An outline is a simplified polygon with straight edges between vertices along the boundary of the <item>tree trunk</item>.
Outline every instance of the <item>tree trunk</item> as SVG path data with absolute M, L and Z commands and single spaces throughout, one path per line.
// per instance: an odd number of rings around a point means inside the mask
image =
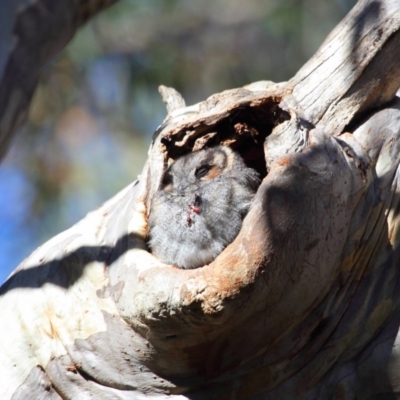
M 0 290 L 0 331 L 0 390 L 3 399 L 77 399 L 83 398 L 116 399 L 356 399 L 394 398 L 400 381 L 394 356 L 388 373 L 389 359 L 400 322 L 399 249 L 399 217 L 400 99 L 395 96 L 400 84 L 400 3 L 394 0 L 360 1 L 295 77 L 286 83 L 260 82 L 214 95 L 205 101 L 187 108 L 177 92 L 164 87 L 160 90 L 168 106 L 168 116 L 155 135 L 141 178 L 73 227 L 39 248 L 19 267 Z M 237 238 L 210 264 L 192 271 L 161 264 L 146 248 L 148 207 L 166 166 L 181 155 L 214 144 L 225 144 L 240 152 L 264 177 Z

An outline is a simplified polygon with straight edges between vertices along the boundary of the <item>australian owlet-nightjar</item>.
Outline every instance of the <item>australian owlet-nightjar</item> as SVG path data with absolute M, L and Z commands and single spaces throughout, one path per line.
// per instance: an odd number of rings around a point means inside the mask
M 240 155 L 226 146 L 218 146 L 189 154 L 177 159 L 164 173 L 159 188 L 152 199 L 149 217 L 150 235 L 149 245 L 153 254 L 163 262 L 187 269 L 200 267 L 213 261 L 224 248 L 235 239 L 242 225 L 242 221 L 248 210 L 252 199 L 260 183 L 260 176 L 254 169 L 247 167 Z

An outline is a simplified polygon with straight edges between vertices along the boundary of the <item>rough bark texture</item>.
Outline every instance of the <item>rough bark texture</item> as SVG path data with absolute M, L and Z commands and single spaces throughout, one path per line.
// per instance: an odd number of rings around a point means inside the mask
M 359 399 L 394 398 L 400 382 L 396 356 L 391 361 L 390 379 L 395 383 L 391 389 L 388 372 L 389 359 L 400 322 L 399 215 L 400 100 L 394 96 L 400 84 L 400 3 L 394 0 L 360 2 L 330 36 L 306 66 L 288 83 L 261 82 L 214 95 L 204 102 L 185 108 L 182 98 L 169 88 L 161 89 L 170 114 L 155 135 L 140 181 L 134 183 L 72 228 L 51 240 L 28 257 L 0 290 L 1 339 L 0 344 L 0 389 L 3 398 L 24 399 L 32 392 L 39 399 L 99 398 L 104 399 Z M 182 154 L 220 143 L 233 147 L 265 177 L 237 238 L 209 265 L 191 271 L 162 264 L 146 250 L 148 204 L 167 165 Z

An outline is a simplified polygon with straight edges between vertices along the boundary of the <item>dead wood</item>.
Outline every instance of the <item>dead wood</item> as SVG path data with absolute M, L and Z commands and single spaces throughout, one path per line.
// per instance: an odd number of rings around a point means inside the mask
M 88 392 L 93 398 L 218 399 L 238 398 L 287 399 L 367 399 L 393 395 L 387 372 L 391 351 L 399 326 L 399 166 L 400 100 L 394 96 L 400 84 L 398 47 L 400 20 L 400 3 L 392 0 L 360 1 L 298 74 L 287 83 L 260 82 L 214 95 L 202 103 L 188 107 L 174 90 L 163 90 L 169 114 L 156 133 L 141 178 L 69 230 L 56 237 L 32 254 L 1 289 L 0 314 L 7 327 L 2 329 L 0 348 L 0 387 L 5 388 L 5 398 L 21 399 L 34 392 L 37 398 L 77 398 Z M 182 270 L 161 263 L 146 250 L 149 202 L 167 165 L 183 154 L 220 143 L 230 146 L 265 177 L 237 238 L 210 264 L 196 270 Z M 392 368 L 392 380 L 400 381 Z

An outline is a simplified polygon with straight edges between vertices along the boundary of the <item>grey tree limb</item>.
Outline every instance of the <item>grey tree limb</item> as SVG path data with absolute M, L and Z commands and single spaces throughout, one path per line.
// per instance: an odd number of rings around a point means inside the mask
M 9 16 L 14 19 L 13 24 L 9 23 L 8 28 L 13 27 L 12 33 L 4 30 L 3 35 L 12 35 L 13 43 L 6 60 L 0 60 L 0 120 L 0 160 L 4 156 L 16 131 L 26 118 L 31 100 L 43 66 L 51 60 L 71 39 L 79 27 L 98 12 L 116 2 L 118 0 L 60 0 L 56 1 L 48 0 L 38 0 L 22 8 L 14 15 Z M 4 50 L 0 55 L 4 57 L 8 53 Z M 11 6 L 2 10 L 8 12 Z
M 400 381 L 394 356 L 388 375 L 389 360 L 400 323 L 399 216 L 400 99 L 394 96 L 399 86 L 400 52 L 394 50 L 400 34 L 400 3 L 389 0 L 359 2 L 297 75 L 287 83 L 260 82 L 213 95 L 204 102 L 188 107 L 170 107 L 165 121 L 155 134 L 141 178 L 68 230 L 39 248 L 22 264 L 0 290 L 0 321 L 8 321 L 0 329 L 0 387 L 4 398 L 25 399 L 28 392 L 36 398 L 168 399 L 348 399 L 395 398 Z M 147 249 L 147 218 L 151 198 L 167 165 L 184 153 L 219 143 L 232 147 L 265 176 L 237 238 L 210 264 L 194 270 L 182 270 L 159 262 Z

